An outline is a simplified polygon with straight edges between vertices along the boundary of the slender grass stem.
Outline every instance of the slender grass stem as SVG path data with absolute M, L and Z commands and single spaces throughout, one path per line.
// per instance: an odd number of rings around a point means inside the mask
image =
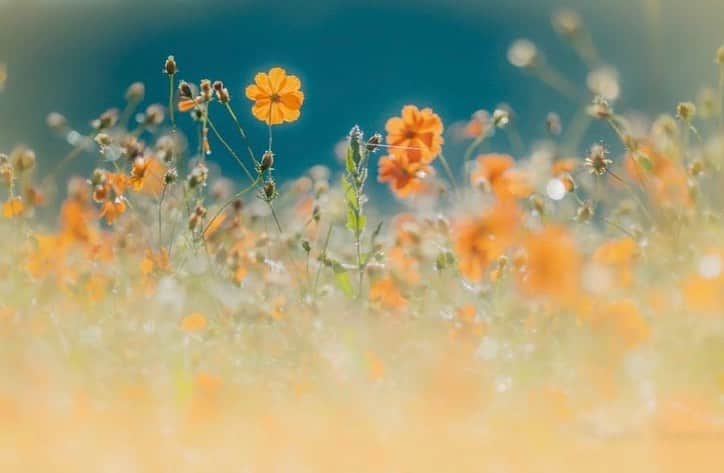
M 248 192 L 254 189 L 261 180 L 259 175 L 255 181 L 249 186 L 245 188 L 238 192 L 224 203 L 209 221 L 207 225 L 204 229 L 203 234 L 205 233 L 228 206 Z
M 457 196 L 459 192 L 459 187 L 457 181 L 453 172 L 444 154 L 441 152 L 439 155 L 440 161 L 454 190 L 454 191 Z
M 221 135 L 218 131 L 212 120 L 208 116 L 207 121 L 210 128 L 216 137 L 222 145 L 238 164 L 252 183 L 257 181 L 255 179 L 248 168 L 228 143 Z
M 255 166 L 257 166 L 258 162 L 252 149 L 250 145 L 246 134 L 230 104 L 227 101 L 224 105 L 236 127 L 240 135 L 244 141 L 249 155 L 251 159 Z

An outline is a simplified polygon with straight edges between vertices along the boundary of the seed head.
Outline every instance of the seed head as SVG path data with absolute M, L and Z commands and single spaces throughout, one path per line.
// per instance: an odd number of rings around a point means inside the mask
M 146 109 L 145 113 L 142 117 L 142 123 L 152 126 L 158 125 L 162 123 L 164 119 L 165 115 L 164 107 L 158 104 L 153 104 Z
M 141 82 L 133 82 L 128 88 L 125 95 L 125 99 L 130 102 L 136 102 L 140 101 L 144 98 L 145 92 L 145 85 Z
M 169 168 L 164 175 L 164 182 L 166 185 L 174 183 L 177 180 L 178 176 L 178 171 L 174 168 Z
M 492 118 L 494 125 L 498 128 L 504 128 L 510 121 L 510 109 L 502 107 L 494 110 Z
M 593 101 L 591 105 L 587 109 L 589 115 L 593 117 L 598 119 L 605 120 L 610 119 L 613 115 L 613 111 L 611 107 L 606 99 L 600 96 L 596 96 Z
M 18 173 L 22 173 L 30 170 L 34 168 L 36 164 L 36 155 L 34 151 L 30 149 L 26 148 L 18 148 L 12 155 L 12 162 L 13 166 Z
M 366 144 L 366 148 L 369 153 L 375 152 L 379 147 L 379 146 L 382 142 L 382 136 L 380 133 L 376 133 L 369 138 Z
M 610 66 L 604 66 L 592 71 L 588 74 L 586 82 L 589 89 L 593 94 L 600 96 L 609 101 L 615 101 L 619 96 L 620 92 L 620 88 L 618 76 L 618 72 Z
M 539 55 L 536 45 L 529 40 L 525 39 L 518 39 L 513 42 L 509 48 L 507 56 L 508 60 L 513 66 L 521 68 L 529 68 L 535 65 L 539 59 Z
M 696 113 L 696 107 L 694 103 L 690 102 L 682 102 L 677 105 L 676 110 L 676 117 L 684 121 L 688 122 L 693 119 Z
M 548 132 L 552 135 L 557 136 L 561 134 L 562 130 L 562 125 L 559 117 L 555 112 L 550 112 L 546 118 L 546 128 Z
M 264 172 L 272 168 L 274 163 L 274 155 L 271 150 L 266 150 L 262 156 L 261 162 L 260 162 L 259 166 L 260 172 Z
M 600 144 L 594 144 L 584 162 L 585 167 L 589 168 L 589 173 L 600 176 L 607 173 L 612 162 L 608 157 L 607 159 L 608 152 L 604 146 Z
M 165 62 L 164 69 L 164 71 L 167 75 L 172 76 L 176 74 L 177 72 L 177 65 L 175 59 L 173 55 L 169 55 Z
M 227 88 L 225 88 L 223 82 L 219 81 L 215 81 L 213 84 L 213 88 L 215 91 L 216 96 L 220 103 L 228 103 L 230 100 L 230 94 Z
M 111 128 L 117 123 L 118 117 L 118 109 L 109 109 L 99 116 L 99 117 L 90 124 L 97 130 L 102 130 L 106 129 Z
M 178 86 L 178 93 L 180 97 L 185 98 L 192 98 L 193 96 L 193 92 L 190 84 L 189 83 L 185 81 L 181 81 Z
M 265 199 L 269 201 L 273 200 L 276 196 L 276 185 L 274 181 L 272 180 L 267 180 L 263 188 L 263 192 Z
M 567 38 L 572 38 L 578 36 L 583 29 L 583 22 L 579 14 L 572 10 L 564 9 L 555 13 L 552 19 L 553 26 L 556 32 Z
M 189 174 L 187 180 L 190 188 L 194 188 L 202 186 L 205 186 L 208 179 L 208 168 L 204 164 L 199 162 L 195 166 Z
M 64 132 L 67 128 L 67 121 L 65 117 L 59 113 L 55 112 L 51 112 L 46 118 L 46 123 L 49 128 L 53 131 L 60 133 Z
M 203 79 L 200 83 L 200 94 L 205 101 L 210 101 L 213 96 L 213 89 L 211 81 L 207 79 Z

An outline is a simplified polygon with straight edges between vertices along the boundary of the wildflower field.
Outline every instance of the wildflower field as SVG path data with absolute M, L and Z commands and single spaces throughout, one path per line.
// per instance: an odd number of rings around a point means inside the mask
M 585 84 L 567 79 L 531 40 L 518 39 L 509 46 L 507 61 L 520 71 L 520 86 L 537 79 L 580 106 L 575 117 L 541 116 L 548 138 L 532 143 L 516 122 L 523 109 L 474 110 L 454 123 L 444 124 L 432 103 L 408 104 L 375 131 L 349 124 L 350 132 L 339 144 L 338 167 L 310 164 L 307 173 L 290 180 L 274 175 L 291 156 L 275 156 L 275 130 L 293 126 L 305 109 L 305 83 L 283 65 L 257 73 L 243 90 L 229 90 L 219 78 L 185 78 L 182 56 L 163 58 L 143 80 L 167 83 L 168 96 L 147 98 L 141 81 L 127 88 L 126 101 L 83 124 L 71 123 L 60 112 L 47 115 L 48 130 L 67 143 L 66 156 L 37 156 L 30 145 L 9 145 L 0 156 L 0 471 L 189 472 L 565 472 L 724 472 L 724 155 L 724 46 L 710 52 L 711 70 L 695 71 L 703 91 L 656 117 L 629 113 L 615 68 L 606 65 L 577 13 L 565 10 L 553 16 L 553 27 L 589 70 Z M 495 133 L 508 137 L 515 156 L 486 147 Z M 84 163 L 85 174 L 68 176 L 69 164 Z M 222 176 L 221 161 L 234 164 L 233 179 Z M 265 135 L 248 132 L 255 120 L 266 124 Z M 0 86 L 13 71 L 0 65 Z M 591 130 L 607 137 L 590 141 Z M 463 152 L 446 153 L 450 142 Z

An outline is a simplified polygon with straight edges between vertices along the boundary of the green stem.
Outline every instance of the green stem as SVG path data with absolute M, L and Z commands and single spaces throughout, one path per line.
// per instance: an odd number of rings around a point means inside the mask
M 245 188 L 238 192 L 224 203 L 214 215 L 204 229 L 202 235 L 206 233 L 206 232 L 210 227 L 226 208 L 249 191 L 254 189 L 261 180 L 261 176 L 258 176 L 256 180 L 249 186 Z
M 236 161 L 242 169 L 251 182 L 255 182 L 255 179 L 252 175 L 248 168 L 234 151 L 231 147 L 221 135 L 209 117 L 207 117 L 207 122 L 209 126 L 214 134 L 224 147 L 229 153 Z
M 442 152 L 439 153 L 440 161 L 453 187 L 455 193 L 458 194 L 459 188 L 456 179 L 448 162 L 446 158 Z

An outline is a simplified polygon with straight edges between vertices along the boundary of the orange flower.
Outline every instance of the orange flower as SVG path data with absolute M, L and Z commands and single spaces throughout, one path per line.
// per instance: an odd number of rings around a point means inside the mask
M 385 277 L 374 282 L 371 287 L 369 293 L 369 299 L 374 302 L 378 303 L 382 308 L 396 310 L 401 310 L 406 308 L 408 304 L 407 300 L 401 293 L 397 285 L 393 279 L 389 277 Z
M 108 200 L 104 202 L 101 208 L 100 217 L 105 217 L 107 223 L 111 225 L 126 211 L 127 207 L 124 197 L 118 197 L 113 200 Z
M 632 264 L 638 253 L 638 248 L 636 243 L 630 236 L 610 241 L 604 243 L 598 247 L 592 256 L 592 261 L 597 264 L 609 267 L 615 271 L 615 282 L 620 287 L 628 287 L 633 281 Z
M 429 188 L 428 184 L 424 181 L 426 177 L 434 174 L 434 168 L 423 162 L 411 162 L 407 153 L 397 153 L 381 157 L 378 164 L 378 178 L 379 182 L 385 182 L 389 183 L 390 188 L 397 197 L 403 198 L 422 193 Z
M 459 271 L 469 280 L 479 282 L 483 279 L 483 274 L 495 259 L 502 255 L 513 241 L 520 219 L 519 211 L 514 205 L 504 204 L 498 204 L 481 217 L 464 221 L 457 226 L 456 233 L 455 250 L 457 254 Z
M 207 321 L 204 315 L 197 313 L 192 313 L 183 318 L 181 325 L 181 329 L 186 332 L 199 332 L 205 329 L 207 325 Z
M 130 175 L 128 181 L 132 189 L 136 191 L 143 191 L 150 195 L 159 196 L 163 186 L 163 176 L 165 172 L 165 167 L 159 161 L 154 158 L 148 157 L 138 157 L 133 162 Z M 115 183 L 118 188 L 120 183 Z
M 549 226 L 538 232 L 530 234 L 522 244 L 527 257 L 526 267 L 519 274 L 519 286 L 526 292 L 532 295 L 549 296 L 559 300 L 563 299 L 573 300 L 580 283 L 581 256 L 575 241 L 564 228 Z
M 652 147 L 648 145 L 641 145 L 638 150 L 636 156 L 630 153 L 626 157 L 624 161 L 624 167 L 629 175 L 642 182 L 653 203 L 664 205 L 693 205 L 693 200 L 689 192 L 687 172 L 683 167 L 664 154 L 658 152 Z M 646 170 L 643 166 L 637 163 L 637 155 L 650 162 L 650 170 Z
M 95 239 L 95 231 L 89 224 L 90 220 L 95 217 L 95 209 L 90 205 L 80 199 L 74 198 L 65 201 L 61 207 L 60 216 L 61 227 L 63 234 L 76 241 L 89 242 Z
M 518 198 L 530 196 L 533 190 L 527 175 L 514 169 L 515 161 L 511 156 L 499 154 L 489 154 L 478 156 L 475 168 L 471 174 L 470 178 L 472 186 L 486 185 L 499 199 L 508 198 Z
M 25 208 L 21 196 L 16 196 L 9 199 L 3 203 L 2 208 L 2 213 L 3 217 L 8 218 L 12 218 L 21 215 Z
M 390 267 L 394 273 L 398 277 L 408 284 L 413 285 L 420 283 L 419 263 L 418 259 L 408 254 L 402 246 L 395 246 L 389 250 L 387 257 Z
M 300 109 L 304 100 L 304 94 L 300 91 L 301 83 L 298 77 L 294 75 L 288 75 L 284 69 L 275 66 L 266 73 L 258 73 L 255 77 L 255 84 L 249 85 L 246 89 L 246 97 L 256 102 L 252 108 L 253 115 L 258 119 L 270 125 L 296 121 L 300 115 Z
M 724 304 L 724 277 L 706 278 L 697 274 L 686 279 L 682 285 L 682 291 L 686 307 L 690 310 L 701 313 L 710 314 L 714 314 L 721 313 L 721 308 Z
M 413 105 L 406 105 L 402 110 L 401 117 L 392 117 L 386 122 L 387 141 L 389 145 L 407 148 L 406 152 L 409 162 L 417 162 L 430 163 L 441 151 L 441 147 L 444 142 L 442 135 L 443 125 L 439 116 L 430 108 L 419 109 Z

